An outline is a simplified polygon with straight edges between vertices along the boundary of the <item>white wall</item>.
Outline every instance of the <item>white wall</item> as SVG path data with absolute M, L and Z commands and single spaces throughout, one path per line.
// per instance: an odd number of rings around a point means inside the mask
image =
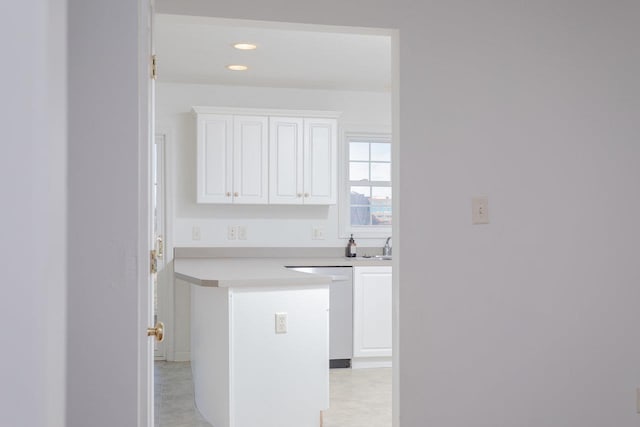
M 173 213 L 174 246 L 345 246 L 348 239 L 339 236 L 339 210 L 337 206 L 262 206 L 210 205 L 196 203 L 196 144 L 195 119 L 190 110 L 196 105 L 341 111 L 340 134 L 346 130 L 391 133 L 391 93 L 382 93 L 351 91 L 309 90 L 285 88 L 264 88 L 232 86 L 198 85 L 160 82 L 157 86 L 157 128 L 170 133 L 168 161 L 172 162 L 172 176 L 169 185 L 173 185 L 174 203 L 169 208 Z M 243 225 L 247 227 L 247 240 L 227 240 L 227 229 L 228 225 Z M 361 246 L 382 246 L 384 239 L 358 239 Z M 312 240 L 312 227 L 322 227 L 325 232 L 325 240 Z M 199 226 L 201 233 L 201 241 L 192 240 L 192 226 Z
M 401 38 L 400 135 L 401 198 L 400 231 L 394 233 L 401 260 L 394 265 L 394 280 L 400 280 L 400 418 L 402 426 L 532 426 L 631 427 L 638 424 L 634 390 L 640 383 L 640 345 L 633 328 L 640 323 L 640 265 L 637 261 L 640 217 L 639 120 L 638 2 L 627 0 L 530 0 L 515 2 L 504 0 L 436 0 L 417 2 L 408 0 L 326 1 L 297 0 L 213 2 L 206 0 L 157 0 L 161 12 L 189 11 L 213 16 L 399 28 Z M 69 179 L 77 187 L 104 163 L 118 164 L 117 180 L 99 182 L 107 200 L 92 196 L 70 218 L 70 233 L 91 234 L 98 223 L 117 245 L 130 241 L 128 221 L 111 210 L 101 213 L 90 204 L 111 207 L 115 201 L 127 214 L 138 202 L 129 189 L 138 166 L 126 160 L 132 153 L 130 117 L 137 107 L 136 73 L 129 69 L 137 26 L 135 4 L 127 0 L 70 2 L 74 47 L 97 45 L 74 51 L 81 58 L 104 58 L 84 78 L 99 83 L 88 88 L 74 80 L 69 92 L 78 102 L 69 110 L 70 118 L 98 128 L 78 134 L 70 157 L 87 167 Z M 76 385 L 69 390 L 70 417 L 79 421 L 83 414 L 94 414 L 90 423 L 68 425 L 137 425 L 137 417 L 132 414 L 135 373 L 129 372 L 138 355 L 126 331 L 138 328 L 134 296 L 127 283 L 119 295 L 105 291 L 111 272 L 96 281 L 81 264 L 69 300 L 75 311 L 70 327 L 70 369 Z M 470 227 L 470 196 L 481 192 L 490 195 L 491 225 Z M 99 320 L 115 320 L 114 334 L 97 353 L 98 339 L 91 335 Z M 78 239 L 72 252 L 75 262 L 92 264 L 82 252 L 95 253 L 101 248 L 87 237 Z M 35 308 L 21 292 L 26 324 L 36 326 Z M 100 261 L 115 273 L 124 274 L 126 263 L 111 257 Z M 18 367 L 26 368 L 30 360 L 27 351 Z M 28 46 L 21 39 L 10 38 L 22 47 Z M 100 309 L 87 311 L 97 300 Z
M 412 191 L 411 179 L 424 184 L 424 201 L 402 198 L 401 227 L 401 415 L 403 427 L 423 425 L 454 426 L 637 426 L 640 422 L 635 403 L 636 386 L 640 385 L 640 342 L 632 331 L 640 319 L 640 270 L 639 255 L 640 181 L 640 87 L 636 77 L 640 71 L 639 31 L 640 3 L 625 1 L 465 2 L 464 10 L 444 2 L 426 10 L 424 22 L 403 32 L 401 58 L 410 61 L 411 67 L 402 66 L 402 82 L 425 81 L 410 94 L 403 93 L 401 165 L 403 196 Z M 489 195 L 490 226 L 470 226 L 470 198 L 477 194 Z M 424 132 L 425 145 L 415 146 L 405 136 Z M 420 222 L 424 209 L 428 209 L 427 219 L 417 232 L 403 226 Z M 431 97 L 422 110 L 414 107 L 427 93 Z M 414 60 L 407 58 L 420 47 L 426 54 Z M 427 241 L 424 251 L 412 250 Z
M 640 265 L 638 258 L 640 203 L 639 86 L 640 59 L 637 47 L 639 3 L 631 1 L 425 1 L 314 2 L 237 0 L 233 2 L 158 1 L 162 12 L 330 24 L 394 27 L 400 29 L 400 233 L 394 232 L 396 248 L 400 250 L 399 270 L 400 346 L 400 419 L 402 427 L 431 425 L 444 426 L 636 426 L 639 421 L 635 405 L 635 389 L 640 383 L 640 341 L 634 338 L 633 326 L 640 323 Z M 470 198 L 477 193 L 489 195 L 491 225 L 470 226 Z
M 0 192 L 2 199 L 0 222 L 3 226 L 0 249 L 2 280 L 0 299 L 0 323 L 2 330 L 0 357 L 0 425 L 20 427 L 65 427 L 66 269 L 66 116 L 66 2 L 55 0 L 29 0 L 0 3 L 0 51 L 3 57 L 0 70 L 0 127 L 2 131 L 0 163 Z

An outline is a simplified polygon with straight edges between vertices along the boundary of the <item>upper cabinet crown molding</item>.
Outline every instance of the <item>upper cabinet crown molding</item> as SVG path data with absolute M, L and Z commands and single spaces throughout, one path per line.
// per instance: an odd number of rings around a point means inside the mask
M 197 124 L 197 203 L 284 204 L 335 204 L 337 189 L 337 119 L 341 113 L 332 111 L 212 107 L 197 106 L 192 108 Z
M 278 109 L 250 108 L 232 107 L 192 106 L 192 114 L 211 114 L 234 115 L 256 115 L 274 117 L 294 117 L 317 118 L 331 118 L 336 119 L 340 117 L 341 112 L 335 111 L 313 110 L 300 110 Z

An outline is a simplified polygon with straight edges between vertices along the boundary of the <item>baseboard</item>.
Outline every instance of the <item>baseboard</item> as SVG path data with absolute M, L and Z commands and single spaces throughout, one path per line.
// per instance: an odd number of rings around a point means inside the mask
M 190 361 L 190 352 L 175 352 L 173 361 L 178 362 L 185 362 Z
M 388 368 L 392 367 L 392 357 L 365 357 L 363 358 L 353 358 L 351 362 L 351 368 L 354 369 L 379 368 Z

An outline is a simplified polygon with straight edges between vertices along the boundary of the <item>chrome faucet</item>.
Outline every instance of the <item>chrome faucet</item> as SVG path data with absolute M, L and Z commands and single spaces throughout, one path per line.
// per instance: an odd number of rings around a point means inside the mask
M 392 237 L 388 237 L 385 244 L 383 248 L 383 256 L 391 256 L 392 254 L 392 248 L 389 244 L 389 240 L 390 241 Z

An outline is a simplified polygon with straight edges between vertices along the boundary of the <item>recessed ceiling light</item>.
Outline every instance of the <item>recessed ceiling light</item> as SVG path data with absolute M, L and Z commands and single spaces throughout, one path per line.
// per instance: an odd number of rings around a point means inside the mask
M 250 43 L 237 43 L 232 46 L 235 48 L 241 50 L 253 50 L 257 48 L 257 45 Z
M 245 65 L 229 65 L 226 67 L 230 70 L 235 71 L 244 71 L 248 70 L 248 67 Z

